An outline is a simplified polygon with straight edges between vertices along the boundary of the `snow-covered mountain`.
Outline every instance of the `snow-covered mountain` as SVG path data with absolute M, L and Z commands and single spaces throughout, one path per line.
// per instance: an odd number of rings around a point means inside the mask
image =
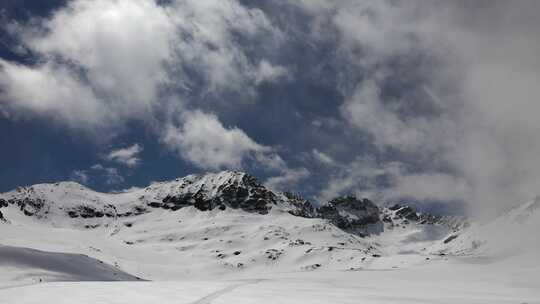
M 451 259 L 471 257 L 479 258 L 500 256 L 501 231 L 509 234 L 537 227 L 540 222 L 540 200 L 535 200 L 505 213 L 495 221 L 480 225 L 461 217 L 442 217 L 418 212 L 406 205 L 380 206 L 368 200 L 348 196 L 336 198 L 319 207 L 292 193 L 279 193 L 266 188 L 250 175 L 241 172 L 225 171 L 181 178 L 119 193 L 100 193 L 73 182 L 66 182 L 21 187 L 0 195 L 0 274 L 0 285 L 26 284 L 38 281 L 87 280 L 171 280 L 257 277 L 276 274 L 317 272 L 338 273 L 362 270 L 385 270 L 408 269 L 428 264 L 449 263 Z M 79 272 L 73 267 L 73 263 L 83 265 Z M 532 244 L 539 243 L 534 238 L 527 241 Z M 64 257 L 68 266 L 61 266 Z
M 352 197 L 337 198 L 318 208 L 297 195 L 289 193 L 276 193 L 262 186 L 255 178 L 242 172 L 224 171 L 224 172 L 189 176 L 169 182 L 155 183 L 146 188 L 111 194 L 96 192 L 76 183 L 68 182 L 21 187 L 0 195 L 1 217 L 4 223 L 0 243 L 46 250 L 82 253 L 103 260 L 127 272 L 147 279 L 170 278 L 185 275 L 205 276 L 211 274 L 224 274 L 242 271 L 313 270 L 323 267 L 333 269 L 356 269 L 370 266 L 374 260 L 392 253 L 382 244 L 387 234 L 399 239 L 408 239 L 414 234 L 436 229 L 440 239 L 456 229 L 442 218 L 415 212 L 411 207 L 395 205 L 389 208 L 380 208 L 369 200 Z M 419 239 L 415 243 L 433 242 L 439 239 Z

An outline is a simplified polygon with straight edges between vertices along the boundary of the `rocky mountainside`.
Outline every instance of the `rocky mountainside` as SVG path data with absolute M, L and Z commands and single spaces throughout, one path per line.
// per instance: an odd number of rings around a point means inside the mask
M 318 207 L 296 194 L 275 192 L 261 185 L 254 177 L 242 172 L 226 171 L 200 175 L 191 175 L 171 181 L 155 183 L 147 187 L 118 193 L 100 193 L 73 182 L 65 182 L 21 187 L 0 195 L 1 245 L 31 248 L 45 251 L 83 254 L 119 268 L 119 270 L 145 279 L 163 279 L 271 271 L 313 271 L 320 268 L 352 270 L 366 268 L 405 267 L 427 258 L 442 259 L 441 252 L 453 252 L 446 247 L 453 243 L 444 241 L 466 228 L 464 219 L 435 216 L 418 212 L 406 205 L 380 206 L 369 200 L 350 196 L 338 197 Z
M 135 217 L 159 209 L 168 210 L 174 212 L 187 207 L 192 207 L 200 211 L 223 210 L 229 208 L 264 215 L 274 208 L 299 217 L 324 219 L 341 229 L 362 234 L 369 225 L 380 226 L 384 223 L 391 224 L 396 220 L 432 224 L 440 222 L 442 218 L 416 212 L 412 207 L 396 205 L 389 208 L 380 208 L 370 200 L 348 196 L 336 198 L 318 208 L 298 195 L 289 192 L 278 193 L 266 188 L 253 177 L 243 172 L 231 171 L 198 175 L 191 175 L 168 182 L 155 183 L 146 188 L 111 194 L 100 193 L 73 182 L 64 182 L 52 184 L 41 184 L 25 187 L 19 187 L 14 190 L 0 195 L 0 208 L 15 207 L 26 216 L 44 220 L 65 216 L 73 219 L 78 218 L 82 219 Z M 7 221 L 4 216 L 0 214 L 0 219 Z M 375 231 L 382 232 L 382 226 Z

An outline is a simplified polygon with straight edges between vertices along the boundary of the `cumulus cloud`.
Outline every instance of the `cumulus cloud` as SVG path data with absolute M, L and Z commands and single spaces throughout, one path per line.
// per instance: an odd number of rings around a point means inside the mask
M 264 37 L 265 45 L 279 44 L 280 34 L 261 10 L 244 6 L 235 0 L 213 1 L 172 1 L 161 4 L 153 0 L 74 0 L 57 10 L 49 17 L 26 24 L 9 23 L 9 32 L 37 58 L 36 63 L 30 66 L 0 59 L 0 106 L 2 113 L 33 114 L 44 117 L 52 117 L 71 128 L 96 133 L 100 130 L 116 130 L 133 120 L 145 123 L 185 158 L 204 168 L 239 167 L 246 155 L 257 154 L 252 160 L 265 161 L 279 167 L 281 159 L 278 155 L 267 155 L 269 148 L 258 144 L 237 128 L 224 128 L 215 116 L 196 111 L 187 111 L 186 107 L 199 93 L 202 98 L 230 90 L 250 95 L 250 88 L 264 82 L 273 82 L 286 76 L 286 68 L 272 64 L 264 58 L 252 58 L 248 56 L 249 48 L 243 45 L 248 42 L 255 43 Z M 112 152 L 105 158 L 133 167 L 140 161 L 136 156 L 141 147 L 137 145 Z M 186 117 L 187 121 L 178 121 L 178 117 Z M 212 138 L 196 138 L 208 135 Z M 196 121 L 193 116 L 203 120 Z
M 11 25 L 11 32 L 19 38 L 25 46 L 41 58 L 36 65 L 23 66 L 4 61 L 1 62 L 0 83 L 7 95 L 3 100 L 16 109 L 21 109 L 43 115 L 58 117 L 60 122 L 67 123 L 70 127 L 91 129 L 119 124 L 128 119 L 141 119 L 151 111 L 161 85 L 165 85 L 170 80 L 164 64 L 173 60 L 171 45 L 175 38 L 175 28 L 165 9 L 159 6 L 153 1 L 136 0 L 132 1 L 94 1 L 80 0 L 69 2 L 66 7 L 57 11 L 48 19 L 39 20 L 27 26 L 21 25 Z
M 56 117 L 71 127 L 93 130 L 105 127 L 115 127 L 131 120 L 153 121 L 164 112 L 181 111 L 187 101 L 186 96 L 193 86 L 201 86 L 204 94 L 217 94 L 222 90 L 248 90 L 249 86 L 266 81 L 274 81 L 286 73 L 283 67 L 272 65 L 262 57 L 257 65 L 250 60 L 238 39 L 257 40 L 260 35 L 268 42 L 273 39 L 279 40 L 279 31 L 272 26 L 262 11 L 245 7 L 234 0 L 218 1 L 173 1 L 161 5 L 153 0 L 96 0 L 77 0 L 68 2 L 66 6 L 55 11 L 50 18 L 38 19 L 28 24 L 9 23 L 9 32 L 39 59 L 35 65 L 22 65 L 4 60 L 0 61 L 0 84 L 3 93 L 2 100 L 9 110 L 27 112 Z
M 141 160 L 138 156 L 143 150 L 142 146 L 136 143 L 130 146 L 123 148 L 113 150 L 108 153 L 105 157 L 107 160 L 116 162 L 125 165 L 129 167 L 134 167 L 140 164 Z
M 200 111 L 185 112 L 184 124 L 180 128 L 172 126 L 168 127 L 163 138 L 163 142 L 168 146 L 175 150 L 187 160 L 203 168 L 213 169 L 228 168 L 241 168 L 243 160 L 247 157 L 257 154 L 263 154 L 269 152 L 270 148 L 259 144 L 254 141 L 241 130 L 235 127 L 228 128 L 222 125 L 215 114 L 204 113 Z
M 255 71 L 255 83 L 258 84 L 265 82 L 272 82 L 277 80 L 281 78 L 285 78 L 289 76 L 289 72 L 285 67 L 272 65 L 272 64 L 265 60 L 262 60 Z
M 26 111 L 34 112 L 52 117 L 77 129 L 93 125 L 107 118 L 109 114 L 100 106 L 97 98 L 92 90 L 82 84 L 78 76 L 64 67 L 50 63 L 37 67 L 29 67 L 0 60 L 0 97 L 5 111 L 15 112 Z

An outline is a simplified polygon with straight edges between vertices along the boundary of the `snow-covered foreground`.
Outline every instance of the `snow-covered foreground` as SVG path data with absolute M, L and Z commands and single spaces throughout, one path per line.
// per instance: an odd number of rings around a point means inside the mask
M 0 298 L 2 303 L 10 304 L 87 303 L 135 304 L 140 303 L 209 303 L 216 304 L 237 303 L 292 303 L 355 303 L 483 303 L 487 304 L 506 303 L 540 303 L 540 283 L 538 269 L 517 268 L 513 263 L 482 264 L 486 261 L 474 260 L 455 260 L 405 269 L 394 270 L 334 271 L 319 271 L 304 273 L 278 273 L 265 276 L 214 281 L 142 282 L 81 282 L 47 283 L 0 290 Z

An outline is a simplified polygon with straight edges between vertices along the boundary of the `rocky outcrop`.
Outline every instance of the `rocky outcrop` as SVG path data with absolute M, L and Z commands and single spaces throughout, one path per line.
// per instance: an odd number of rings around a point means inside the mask
M 102 207 L 97 207 L 90 205 L 83 204 L 64 210 L 70 218 L 81 218 L 85 219 L 94 218 L 116 218 L 134 216 L 143 214 L 147 212 L 147 208 L 140 206 L 135 206 L 130 210 L 123 213 L 118 212 L 115 206 L 110 204 Z
M 371 201 L 367 199 L 358 199 L 353 196 L 344 196 L 346 197 L 341 197 L 331 200 L 327 205 L 320 207 L 317 211 L 317 216 L 328 220 L 339 228 L 347 230 L 353 230 L 364 229 L 371 224 L 375 224 L 380 222 L 380 212 L 378 207 Z
M 399 208 L 398 208 L 395 213 L 395 217 L 399 218 L 403 218 L 412 221 L 418 221 L 419 219 L 419 217 L 417 213 L 412 207 L 408 206 L 403 206 Z
M 36 215 L 41 216 L 48 211 L 45 210 L 45 204 L 43 200 L 39 199 L 34 199 L 26 197 L 22 199 L 13 199 L 7 200 L 7 206 L 4 202 L 4 204 L 7 208 L 8 205 L 14 205 L 18 206 L 19 210 L 27 216 L 31 216 Z
M 255 178 L 245 173 L 225 171 L 221 173 L 209 175 L 195 175 L 189 176 L 181 180 L 179 189 L 176 189 L 177 194 L 168 194 L 159 202 L 154 201 L 146 203 L 149 207 L 156 208 L 169 209 L 175 211 L 185 207 L 192 206 L 202 211 L 207 211 L 217 209 L 224 210 L 228 208 L 239 209 L 249 212 L 263 214 L 267 214 L 272 207 L 278 203 L 278 196 L 258 182 Z
M 318 216 L 316 210 L 310 202 L 304 199 L 300 195 L 290 192 L 285 192 L 282 194 L 286 197 L 287 201 L 291 208 L 289 211 L 289 213 L 295 216 L 303 217 L 308 218 L 313 218 Z

